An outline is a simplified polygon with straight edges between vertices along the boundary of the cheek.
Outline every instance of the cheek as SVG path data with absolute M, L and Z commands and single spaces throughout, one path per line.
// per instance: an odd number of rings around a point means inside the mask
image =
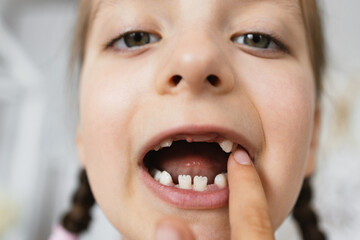
M 100 154 L 113 155 L 111 154 L 122 155 L 125 159 L 129 159 L 128 153 L 131 147 L 130 143 L 131 138 L 130 133 L 132 128 L 135 128 L 133 119 L 142 103 L 141 101 L 142 97 L 148 89 L 148 85 L 149 79 L 146 79 L 142 76 L 149 76 L 148 69 L 139 69 L 138 65 L 134 66 L 130 64 L 125 65 L 112 60 L 104 60 L 92 65 L 96 67 L 86 67 L 87 71 L 83 73 L 81 86 L 80 107 L 80 124 L 81 128 L 87 148 L 87 152 L 97 151 Z M 87 162 L 94 160 L 97 164 L 101 160 L 93 158 L 93 155 L 87 155 Z M 117 164 L 127 162 L 119 160 Z M 123 173 L 127 172 L 124 168 Z
M 304 175 L 310 143 L 311 141 L 315 107 L 315 92 L 313 78 L 310 69 L 283 62 L 276 66 L 262 64 L 262 71 L 253 76 L 251 83 L 246 84 L 253 102 L 258 111 L 263 127 L 265 144 L 263 150 L 257 160 L 257 168 L 262 180 L 268 200 L 272 218 L 275 226 L 278 227 L 292 208 L 300 188 Z M 254 68 L 252 72 L 256 72 Z
M 121 155 L 122 158 L 127 159 L 126 153 L 128 136 L 124 131 L 133 112 L 135 103 L 131 101 L 133 93 L 129 88 L 129 84 L 124 84 L 124 79 L 118 76 L 113 76 L 107 73 L 107 69 L 97 68 L 85 73 L 82 79 L 80 109 L 80 124 L 86 148 L 86 166 L 103 164 L 108 161 L 114 160 L 115 156 Z M 115 165 L 124 164 L 127 162 L 123 160 L 121 161 L 116 160 Z M 124 174 L 127 170 L 122 168 Z M 129 91 L 124 91 L 125 87 Z
M 81 87 L 80 110 L 80 128 L 83 139 L 84 151 L 84 163 L 89 176 L 90 183 L 97 201 L 109 219 L 113 220 L 114 225 L 125 225 L 116 223 L 121 220 L 117 216 L 132 216 L 128 211 L 132 207 L 126 208 L 113 207 L 120 204 L 123 206 L 131 206 L 135 204 L 132 200 L 136 198 L 134 190 L 135 179 L 134 170 L 137 166 L 136 162 L 131 154 L 132 150 L 131 139 L 131 129 L 136 128 L 133 119 L 135 118 L 141 102 L 137 100 L 145 90 L 147 84 L 140 76 L 148 76 L 146 73 L 147 69 L 132 69 L 129 63 L 126 69 L 122 69 L 117 65 L 106 63 L 97 63 L 94 68 L 86 67 L 87 71 L 83 73 Z M 135 221 L 129 217 L 127 222 Z M 116 66 L 117 71 L 113 71 Z M 132 226 L 137 226 L 135 222 Z

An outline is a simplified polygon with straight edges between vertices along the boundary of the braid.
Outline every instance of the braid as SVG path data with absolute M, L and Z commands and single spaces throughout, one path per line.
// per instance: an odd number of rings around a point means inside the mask
M 72 206 L 70 210 L 66 213 L 62 219 L 62 225 L 65 229 L 71 233 L 75 234 L 79 234 L 87 229 L 89 224 L 91 220 L 90 209 L 94 205 L 95 201 L 88 181 L 86 172 L 83 168 L 80 172 L 79 183 L 80 183 L 72 198 Z
M 297 223 L 301 231 L 302 236 L 303 240 L 325 240 L 326 238 L 325 234 L 321 231 L 318 225 L 318 219 L 317 215 L 311 205 L 312 194 L 312 190 L 310 182 L 310 178 L 305 178 L 300 194 L 294 208 L 293 212 L 293 216 Z

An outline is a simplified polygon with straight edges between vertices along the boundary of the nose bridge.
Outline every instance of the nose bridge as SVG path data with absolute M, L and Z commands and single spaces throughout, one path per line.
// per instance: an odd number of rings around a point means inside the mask
M 193 36 L 192 38 L 188 38 L 179 44 L 176 50 L 177 51 L 174 56 L 176 62 L 178 66 L 181 70 L 184 75 L 184 79 L 187 76 L 189 81 L 193 81 L 200 78 L 214 70 L 215 62 L 220 58 L 217 47 L 214 42 L 210 42 L 206 37 L 202 36 Z
M 204 31 L 193 31 L 181 34 L 181 37 L 177 39 L 167 61 L 166 73 L 164 79 L 160 80 L 160 87 L 161 92 L 176 92 L 189 90 L 198 93 L 201 91 L 210 91 L 218 93 L 225 93 L 232 89 L 234 85 L 234 77 L 230 67 L 227 63 L 226 57 L 224 53 L 216 40 L 216 36 L 212 36 Z

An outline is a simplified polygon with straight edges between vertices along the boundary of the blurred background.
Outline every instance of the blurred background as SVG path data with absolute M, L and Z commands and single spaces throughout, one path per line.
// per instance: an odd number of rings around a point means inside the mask
M 77 8 L 77 1 L 71 0 L 0 0 L 0 239 L 9 240 L 36 240 L 47 239 L 51 230 L 69 204 L 71 193 L 75 186 L 79 166 L 74 145 L 74 120 L 76 116 L 71 96 L 70 78 L 68 72 L 69 54 Z M 317 172 L 312 180 L 315 187 L 314 204 L 322 219 L 321 224 L 331 240 L 360 239 L 360 93 L 360 16 L 360 2 L 356 0 L 327 0 L 321 2 L 324 20 L 329 62 L 325 82 L 325 93 L 323 101 L 323 124 Z M 98 208 L 93 211 L 94 219 L 90 231 L 81 239 L 119 239 L 120 236 L 107 221 Z M 277 232 L 277 239 L 297 239 L 297 230 L 290 217 Z

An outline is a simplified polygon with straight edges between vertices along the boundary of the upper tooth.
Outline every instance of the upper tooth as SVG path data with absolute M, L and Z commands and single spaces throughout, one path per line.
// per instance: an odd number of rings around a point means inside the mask
M 219 188 L 223 188 L 227 187 L 227 178 L 225 174 L 224 173 L 220 173 L 222 174 L 219 174 L 215 177 L 214 182 Z
M 204 191 L 206 189 L 207 185 L 207 181 L 208 181 L 207 177 L 199 176 L 195 176 L 194 179 L 193 190 L 198 191 Z
M 191 178 L 191 176 L 189 175 L 180 175 L 178 176 L 179 188 L 184 189 L 192 189 Z
M 162 148 L 166 147 L 170 147 L 172 145 L 173 141 L 170 139 L 166 139 L 168 140 L 163 140 L 165 141 L 161 142 L 160 147 Z
M 170 174 L 166 171 L 163 171 L 161 174 L 159 182 L 164 185 L 168 186 L 172 186 L 173 184 L 172 178 Z
M 233 145 L 234 145 L 232 141 L 228 140 L 224 140 L 218 144 L 220 145 L 220 146 L 224 152 L 229 153 L 232 151 L 233 147 Z
M 160 170 L 156 169 L 152 169 L 151 172 L 151 176 L 153 176 L 153 178 L 157 181 L 159 181 L 161 177 L 161 173 L 162 174 Z

